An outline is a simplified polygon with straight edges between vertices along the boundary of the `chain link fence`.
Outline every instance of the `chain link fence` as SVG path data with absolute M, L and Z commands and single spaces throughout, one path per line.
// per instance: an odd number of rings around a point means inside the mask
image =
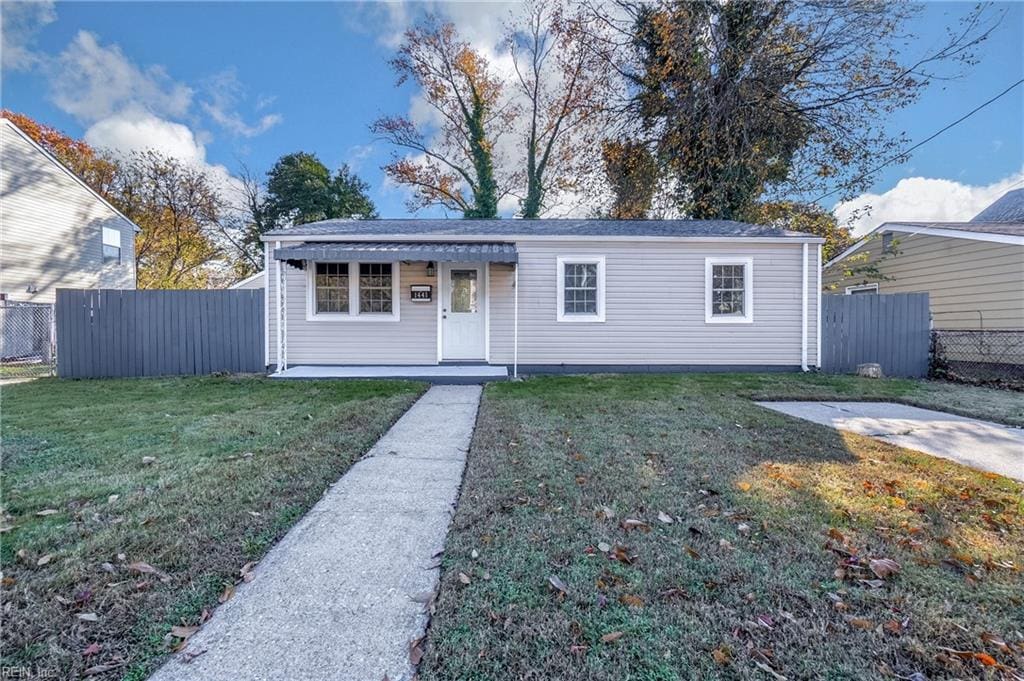
M 26 303 L 3 301 L 0 304 L 0 379 L 7 378 L 35 377 L 52 375 L 55 363 L 54 308 L 52 304 Z
M 1024 330 L 934 330 L 932 334 L 931 363 L 931 377 L 977 384 L 985 384 L 1024 391 Z

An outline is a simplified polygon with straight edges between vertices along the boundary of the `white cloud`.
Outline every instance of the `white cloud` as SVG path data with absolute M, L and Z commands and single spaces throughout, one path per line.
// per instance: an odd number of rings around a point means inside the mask
M 48 65 L 48 73 L 53 101 L 64 111 L 87 123 L 108 117 L 128 107 L 142 108 L 157 115 L 173 117 L 183 117 L 190 109 L 193 92 L 191 88 L 170 78 L 163 67 L 155 65 L 142 69 L 131 62 L 117 45 L 101 45 L 97 36 L 87 31 L 80 31 L 60 55 Z
M 236 70 L 232 68 L 220 72 L 207 79 L 204 85 L 208 99 L 200 104 L 213 121 L 233 134 L 244 137 L 252 137 L 262 134 L 282 121 L 283 117 L 276 113 L 265 114 L 256 122 L 252 124 L 246 122 L 237 110 L 237 105 L 245 96 L 245 90 L 238 78 Z M 265 98 L 261 98 L 257 103 L 257 110 L 270 103 Z
M 153 150 L 166 156 L 175 158 L 203 171 L 217 187 L 221 189 L 227 198 L 234 198 L 240 190 L 240 184 L 223 165 L 207 163 L 206 148 L 186 125 L 161 118 L 140 109 L 130 109 L 96 122 L 86 131 L 84 138 L 90 145 L 111 150 L 122 155 L 149 150 Z
M 36 35 L 42 28 L 56 20 L 55 3 L 51 0 L 43 0 L 34 2 L 5 2 L 0 13 L 0 62 L 4 69 L 19 70 L 27 70 L 36 66 L 43 57 L 32 50 Z
M 902 221 L 968 221 L 1011 188 L 1024 182 L 1024 169 L 1001 180 L 988 185 L 970 185 L 946 179 L 918 177 L 906 178 L 898 182 L 895 187 L 881 194 L 864 194 L 852 200 L 837 204 L 833 211 L 840 223 L 845 224 L 858 209 L 871 208 L 870 213 L 861 215 L 852 222 L 853 234 L 859 236 L 885 222 Z
M 151 149 L 168 156 L 192 163 L 204 163 L 206 154 L 204 145 L 197 140 L 191 129 L 185 125 L 167 120 L 145 111 L 137 109 L 130 109 L 97 121 L 85 131 L 84 139 L 92 146 L 113 150 L 122 154 Z

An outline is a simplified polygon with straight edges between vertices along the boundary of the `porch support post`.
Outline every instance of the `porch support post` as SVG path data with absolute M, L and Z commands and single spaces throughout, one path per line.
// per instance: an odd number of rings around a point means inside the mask
M 514 302 L 513 347 L 513 378 L 518 378 L 518 261 L 514 266 Z
M 286 370 L 288 366 L 287 349 L 287 269 L 288 265 L 285 263 L 282 268 L 282 279 L 280 288 L 282 299 L 281 313 L 282 345 L 282 368 Z
M 282 279 L 281 261 L 275 258 L 275 310 L 276 332 L 276 351 L 275 355 L 276 373 L 282 371 L 282 340 L 283 336 L 281 314 L 282 307 L 281 303 L 282 299 L 281 283 Z M 280 248 L 280 240 L 274 243 L 274 250 Z
M 808 362 L 808 258 L 809 244 L 805 242 L 802 245 L 802 294 L 801 298 L 802 306 L 801 329 L 801 368 L 804 372 L 809 371 Z

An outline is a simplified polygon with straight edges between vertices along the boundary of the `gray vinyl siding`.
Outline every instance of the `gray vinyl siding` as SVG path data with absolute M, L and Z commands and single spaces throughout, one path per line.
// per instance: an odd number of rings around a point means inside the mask
M 660 365 L 759 365 L 798 366 L 801 361 L 801 243 L 746 243 L 540 241 L 519 243 L 519 364 Z M 306 322 L 306 272 L 288 267 L 287 297 L 288 301 L 287 348 L 288 364 L 435 364 L 437 360 L 437 277 L 427 278 L 424 263 L 418 261 L 401 267 L 401 306 L 399 322 Z M 606 262 L 606 321 L 602 323 L 568 323 L 556 321 L 556 261 L 559 256 L 603 255 Z M 753 258 L 754 322 L 747 324 L 705 324 L 705 257 Z M 509 364 L 513 361 L 514 301 L 514 267 L 492 262 L 488 281 L 489 303 L 490 363 Z M 817 363 L 818 245 L 808 245 L 808 365 Z M 276 363 L 276 263 L 272 263 L 267 292 L 270 316 L 268 331 L 269 364 Z M 436 302 L 427 305 L 409 301 L 409 284 L 432 283 Z
M 287 339 L 285 343 L 288 365 L 311 364 L 346 364 L 363 365 L 384 364 L 429 365 L 437 363 L 437 303 L 413 303 L 410 298 L 410 284 L 433 284 L 436 302 L 437 278 L 426 277 L 426 263 L 414 262 L 400 265 L 400 302 L 399 321 L 308 321 L 306 317 L 307 303 L 307 272 L 282 264 L 287 276 L 285 290 L 287 298 Z M 277 336 L 276 311 L 277 262 L 272 262 L 266 293 L 269 303 L 268 346 L 270 350 L 269 364 L 277 362 L 276 346 Z
M 802 244 L 590 242 L 519 242 L 519 363 L 524 364 L 592 364 L 799 365 L 801 360 L 801 284 Z M 606 322 L 570 323 L 556 321 L 556 263 L 559 256 L 604 256 L 606 260 Z M 749 257 L 753 259 L 754 322 L 747 324 L 705 324 L 705 257 Z M 491 362 L 509 364 L 512 360 L 512 270 L 508 267 L 491 266 Z M 817 244 L 810 244 L 808 260 L 808 363 L 816 363 Z
M 881 239 L 873 239 L 851 257 L 862 256 L 856 260 L 837 263 L 827 270 L 824 278 L 826 289 L 836 293 L 844 293 L 847 286 L 877 282 L 880 293 L 929 292 L 933 327 L 939 329 L 1024 329 L 1024 246 L 929 235 L 914 235 L 895 232 L 898 253 L 879 260 Z M 877 263 L 881 277 L 843 277 L 844 270 L 854 266 L 861 267 L 868 263 Z
M 135 227 L 83 186 L 52 159 L 28 142 L 5 121 L 0 123 L 0 283 L 0 292 L 6 293 L 10 300 L 53 303 L 57 288 L 135 288 L 134 247 Z M 102 255 L 102 227 L 117 229 L 121 235 L 121 263 L 104 263 Z M 25 291 L 30 286 L 37 287 L 37 293 L 31 295 Z

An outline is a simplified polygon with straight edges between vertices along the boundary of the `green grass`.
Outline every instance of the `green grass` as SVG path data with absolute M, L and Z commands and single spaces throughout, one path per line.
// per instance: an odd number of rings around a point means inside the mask
M 0 536 L 0 565 L 3 571 L 3 608 L 2 664 L 53 670 L 55 678 L 71 678 L 94 666 L 112 666 L 106 677 L 144 679 L 170 647 L 165 638 L 172 624 L 197 624 L 204 609 L 212 609 L 226 585 L 236 582 L 243 564 L 258 559 L 397 418 L 425 388 L 420 384 L 382 381 L 290 382 L 251 378 L 200 378 L 72 381 L 49 379 L 2 387 L 3 525 L 9 529 Z M 147 563 L 168 576 L 164 579 L 129 568 L 133 562 Z M 100 653 L 87 657 L 81 653 L 92 644 L 100 645 Z M 83 622 L 76 615 L 95 612 L 98 622 Z M 36 565 L 47 554 L 50 562 Z
M 1001 677 L 977 658 L 961 659 L 942 648 L 989 654 L 1002 665 L 1019 668 L 1024 657 L 1020 626 L 1024 603 L 1024 504 L 1021 484 L 924 455 L 794 419 L 753 405 L 748 398 L 897 399 L 927 406 L 954 406 L 993 419 L 1013 422 L 1021 416 L 1022 395 L 940 384 L 794 376 L 661 376 L 544 378 L 490 386 L 484 394 L 456 516 L 446 546 L 440 590 L 419 675 L 424 679 L 771 679 L 774 673 L 793 679 L 871 679 L 920 673 L 929 678 Z M 866 559 L 897 560 L 900 570 L 872 587 Z M 641 520 L 647 527 L 624 529 L 625 519 Z M 565 595 L 550 585 L 550 576 L 566 584 Z M 622 555 L 621 561 L 601 551 L 603 544 Z M 1010 651 L 982 635 L 1005 639 Z M 671 525 L 658 520 L 659 512 L 675 519 Z

